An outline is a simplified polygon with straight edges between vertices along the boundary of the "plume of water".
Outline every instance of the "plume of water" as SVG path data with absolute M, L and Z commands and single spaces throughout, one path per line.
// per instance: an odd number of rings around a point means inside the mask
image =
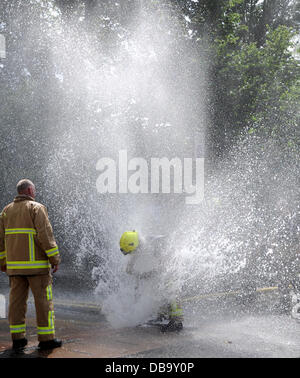
M 76 272 L 72 279 L 81 278 L 80 284 L 92 281 L 97 295 L 110 322 L 115 326 L 135 325 L 150 315 L 160 305 L 165 282 L 172 282 L 173 294 L 183 297 L 193 293 L 205 292 L 220 288 L 248 285 L 251 280 L 256 284 L 274 281 L 278 267 L 276 262 L 283 251 L 294 251 L 297 244 L 296 236 L 299 213 L 299 163 L 296 157 L 273 140 L 243 135 L 228 157 L 211 170 L 208 164 L 205 171 L 205 200 L 198 206 L 186 206 L 183 195 L 98 193 L 96 189 L 97 176 L 96 163 L 101 157 L 108 157 L 118 161 L 119 150 L 127 150 L 129 157 L 142 157 L 148 161 L 152 157 L 204 157 L 197 147 L 204 141 L 195 138 L 205 134 L 206 60 L 199 47 L 195 49 L 188 33 L 182 33 L 182 16 L 178 15 L 172 6 L 153 5 L 151 1 L 143 1 L 126 29 L 108 17 L 100 1 L 94 10 L 95 26 L 88 28 L 84 21 L 84 14 L 65 20 L 52 0 L 31 2 L 26 12 L 21 1 L 11 1 L 12 20 L 11 28 L 24 37 L 15 44 L 20 47 L 18 63 L 11 59 L 11 77 L 25 80 L 29 87 L 13 101 L 25 111 L 29 125 L 40 122 L 33 140 L 31 126 L 21 133 L 14 129 L 4 138 L 8 155 L 15 159 L 16 151 L 24 148 L 23 135 L 32 145 L 28 152 L 31 166 L 44 174 L 37 180 L 42 183 L 42 194 L 53 215 L 53 222 L 63 253 L 64 267 L 74 265 Z M 136 229 L 143 234 L 167 234 L 167 241 L 164 253 L 168 256 L 155 296 L 146 284 L 138 300 L 135 295 L 136 282 L 124 272 L 126 263 L 119 251 L 119 237 L 127 229 Z M 16 165 L 14 174 L 19 177 L 24 170 L 24 161 Z M 107 38 L 98 38 L 98 33 L 106 35 L 108 29 L 114 32 Z M 36 93 L 35 84 L 39 90 L 38 95 L 30 97 L 30 93 Z M 48 111 L 41 114 L 39 104 Z M 120 4 L 116 2 L 116 15 Z M 22 33 L 26 19 L 26 32 Z M 197 64 L 191 65 L 190 60 L 195 60 Z

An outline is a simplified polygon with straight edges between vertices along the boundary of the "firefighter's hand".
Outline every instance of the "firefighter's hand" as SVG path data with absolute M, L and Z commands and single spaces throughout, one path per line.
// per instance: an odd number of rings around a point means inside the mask
M 6 271 L 6 264 L 1 266 L 1 271 L 5 273 Z
M 55 273 L 58 269 L 59 265 L 57 263 L 56 265 L 52 265 L 52 270 L 53 268 L 52 273 Z

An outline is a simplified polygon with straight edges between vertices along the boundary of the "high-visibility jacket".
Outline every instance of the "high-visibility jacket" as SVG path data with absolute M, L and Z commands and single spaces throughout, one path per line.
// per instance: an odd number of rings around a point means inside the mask
M 49 273 L 51 266 L 60 263 L 60 258 L 59 251 L 53 234 L 53 230 L 48 217 L 48 213 L 46 207 L 27 195 L 18 195 L 13 202 L 7 205 L 3 210 L 0 217 L 0 265 L 6 265 L 8 275 L 37 275 Z

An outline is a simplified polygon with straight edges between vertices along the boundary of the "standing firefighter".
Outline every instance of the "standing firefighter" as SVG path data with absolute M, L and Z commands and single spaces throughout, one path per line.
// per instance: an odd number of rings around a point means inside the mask
M 37 331 L 40 349 L 49 349 L 60 347 L 63 342 L 54 338 L 55 331 L 54 324 L 54 314 L 52 298 L 52 277 L 49 269 L 53 267 L 53 273 L 57 271 L 60 260 L 58 248 L 54 238 L 46 207 L 34 200 L 36 192 L 34 184 L 30 180 L 24 179 L 17 184 L 18 194 L 12 203 L 8 204 L 3 210 L 0 217 L 0 258 L 1 270 L 8 274 L 10 283 L 9 306 L 8 318 L 11 336 L 13 341 L 13 349 L 17 350 L 23 348 L 27 345 L 25 320 L 29 287 L 33 293 L 36 309 Z
M 122 236 L 120 240 L 120 247 L 121 251 L 124 255 L 128 255 L 129 260 L 127 265 L 126 272 L 136 277 L 137 281 L 137 288 L 142 281 L 150 283 L 151 288 L 150 289 L 157 293 L 157 297 L 162 297 L 163 303 L 158 315 L 157 322 L 166 318 L 169 320 L 168 324 L 161 326 L 161 332 L 176 331 L 180 331 L 183 327 L 183 311 L 177 299 L 172 293 L 172 282 L 163 282 L 163 273 L 164 263 L 162 253 L 164 236 L 160 236 L 150 237 L 146 239 L 140 238 L 136 231 L 127 231 Z

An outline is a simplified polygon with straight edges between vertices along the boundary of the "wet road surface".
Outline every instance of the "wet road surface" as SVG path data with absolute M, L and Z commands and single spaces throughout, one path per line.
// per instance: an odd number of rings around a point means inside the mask
M 90 302 L 84 303 L 81 298 L 77 300 L 59 299 L 55 300 L 56 328 L 56 337 L 63 340 L 63 347 L 49 351 L 38 351 L 37 343 L 34 307 L 31 300 L 28 305 L 27 328 L 28 345 L 24 352 L 17 354 L 12 351 L 7 319 L 0 319 L 0 358 L 122 358 L 134 357 L 143 358 L 294 358 L 300 358 L 300 323 L 289 315 L 283 315 L 275 314 L 271 309 L 274 293 L 259 295 L 251 306 L 241 306 L 234 296 L 226 299 L 222 298 L 198 299 L 194 298 L 185 302 L 185 322 L 183 331 L 176 333 L 162 334 L 157 327 L 144 326 L 116 329 L 112 328 L 106 321 L 99 306 Z

